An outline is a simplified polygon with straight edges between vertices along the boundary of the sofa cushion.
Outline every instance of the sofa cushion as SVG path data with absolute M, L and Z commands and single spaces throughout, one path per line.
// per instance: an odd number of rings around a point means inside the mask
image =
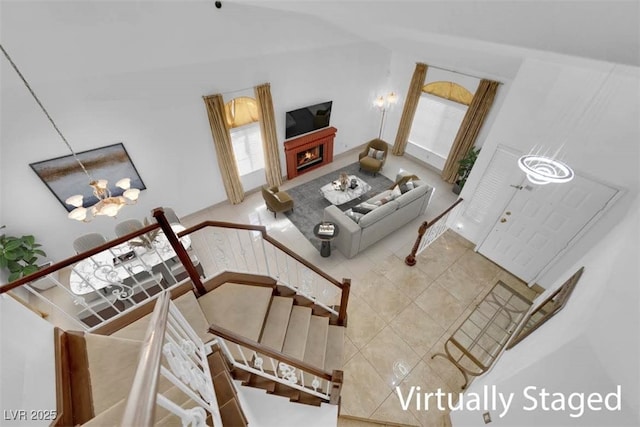
M 414 187 L 416 188 L 407 192 L 399 197 L 395 200 L 398 203 L 399 207 L 403 207 L 422 196 L 428 191 L 430 187 L 425 184 Z
M 365 215 L 360 219 L 359 224 L 361 228 L 365 228 L 387 216 L 395 211 L 398 207 L 398 203 L 394 201 L 390 201 Z

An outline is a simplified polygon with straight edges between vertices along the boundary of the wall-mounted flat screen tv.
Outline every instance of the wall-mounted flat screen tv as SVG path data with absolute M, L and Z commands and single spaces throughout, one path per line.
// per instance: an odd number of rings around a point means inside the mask
M 321 103 L 286 112 L 286 139 L 287 139 L 323 128 L 328 127 L 330 122 L 330 117 L 332 105 L 332 101 Z

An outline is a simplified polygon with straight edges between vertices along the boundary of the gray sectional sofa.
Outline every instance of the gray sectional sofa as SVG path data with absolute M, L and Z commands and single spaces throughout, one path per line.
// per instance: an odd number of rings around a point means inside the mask
M 387 235 L 405 225 L 413 219 L 424 213 L 435 189 L 419 179 L 413 179 L 414 188 L 387 202 L 360 217 L 358 223 L 352 217 L 352 209 L 343 212 L 335 205 L 325 208 L 323 216 L 324 220 L 336 223 L 339 227 L 339 234 L 333 241 L 334 246 L 344 255 L 348 258 L 352 258 L 361 251 Z M 373 204 L 384 198 L 388 199 L 392 191 L 388 190 L 369 199 L 365 203 Z M 399 173 L 395 182 L 399 181 L 406 174 Z

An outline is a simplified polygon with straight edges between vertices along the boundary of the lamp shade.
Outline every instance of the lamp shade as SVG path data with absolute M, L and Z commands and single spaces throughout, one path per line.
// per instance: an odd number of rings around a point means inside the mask
M 123 194 L 123 196 L 127 199 L 131 201 L 137 201 L 137 200 L 139 196 L 140 190 L 136 188 L 131 188 L 126 190 Z
M 77 207 L 77 208 L 68 213 L 68 218 L 71 219 L 79 221 L 85 221 L 87 217 L 87 209 L 83 207 Z
M 81 195 L 75 195 L 71 196 L 65 200 L 65 203 L 73 206 L 77 208 L 82 207 L 83 203 L 83 196 Z
M 131 179 L 129 178 L 124 178 L 117 181 L 115 185 L 120 188 L 126 190 L 130 189 L 131 185 Z

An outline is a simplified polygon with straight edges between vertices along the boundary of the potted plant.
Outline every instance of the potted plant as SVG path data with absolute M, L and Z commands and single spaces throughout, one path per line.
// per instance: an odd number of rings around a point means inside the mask
M 3 233 L 0 237 L 0 269 L 9 269 L 8 283 L 35 272 L 41 267 L 37 263 L 40 256 L 45 257 L 46 253 L 40 249 L 41 245 L 36 242 L 34 236 L 30 235 L 25 235 L 21 237 L 7 236 Z M 3 225 L 0 229 L 5 228 Z
M 472 147 L 467 153 L 459 162 L 458 176 L 452 190 L 455 194 L 459 194 L 464 186 L 469 175 L 480 152 L 480 148 Z

